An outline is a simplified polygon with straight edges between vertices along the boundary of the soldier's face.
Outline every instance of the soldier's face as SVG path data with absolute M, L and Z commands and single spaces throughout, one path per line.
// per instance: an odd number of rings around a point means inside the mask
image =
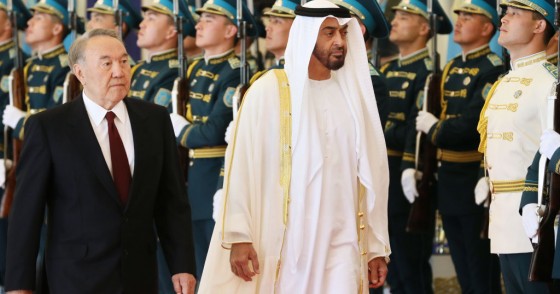
M 344 64 L 347 48 L 347 41 L 348 25 L 339 25 L 338 20 L 334 18 L 330 17 L 325 19 L 320 28 L 315 47 L 312 54 L 312 58 L 316 58 L 323 66 L 331 70 L 339 70 Z
M 220 53 L 226 51 L 231 48 L 224 48 L 225 50 L 221 49 L 221 47 L 225 47 L 237 32 L 237 28 L 225 16 L 203 12 L 195 28 L 196 30 L 196 46 L 205 49 L 206 53 L 211 52 Z
M 505 14 L 501 21 L 500 34 L 497 42 L 504 47 L 510 50 L 522 49 L 528 46 L 526 45 L 531 42 L 535 35 L 536 30 L 542 26 L 546 26 L 546 21 L 533 19 L 533 13 L 530 11 L 508 6 Z
M 114 16 L 113 14 L 106 14 L 95 12 L 91 12 L 90 17 L 90 19 L 87 23 L 87 27 L 86 27 L 88 31 L 95 29 L 103 29 L 116 30 L 116 26 Z
M 130 86 L 131 71 L 128 58 L 128 55 L 124 46 L 121 42 L 114 38 L 106 36 L 98 36 L 90 39 L 87 43 L 83 52 L 84 60 L 79 61 L 73 68 L 74 72 L 84 87 L 84 90 L 87 96 L 101 106 L 109 109 L 127 96 Z
M 482 46 L 483 44 L 488 42 L 491 36 L 493 25 L 487 17 L 479 14 L 474 14 L 462 12 L 459 12 L 454 29 L 454 42 L 462 46 L 467 46 L 471 45 L 476 48 L 478 45 Z
M 55 36 L 57 34 L 62 31 L 62 24 L 54 20 L 54 17 L 48 14 L 37 12 L 35 12 L 32 17 L 28 22 L 28 26 L 26 30 L 25 40 L 32 48 L 35 46 L 45 42 L 50 42 Z
M 394 19 L 391 22 L 391 29 L 389 38 L 391 42 L 395 43 L 397 45 L 401 44 L 405 44 L 414 42 L 418 39 L 421 34 L 429 34 L 429 29 L 427 21 L 422 16 L 398 10 L 396 10 Z
M 140 28 L 138 35 L 137 45 L 141 48 L 148 50 L 155 51 L 159 50 L 163 43 L 167 43 L 168 39 L 176 36 L 173 22 L 168 15 L 156 12 L 152 10 L 147 10 L 144 14 L 143 20 L 140 24 Z
M 278 58 L 282 57 L 284 54 L 288 40 L 289 32 L 293 22 L 293 19 L 289 18 L 285 18 L 273 16 L 270 16 L 268 22 L 266 26 L 266 49 L 272 53 Z

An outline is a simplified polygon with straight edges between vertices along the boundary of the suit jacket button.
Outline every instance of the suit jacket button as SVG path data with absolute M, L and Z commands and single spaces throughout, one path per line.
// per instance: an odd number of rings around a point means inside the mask
M 128 250 L 124 250 L 124 252 L 123 252 L 125 257 L 128 256 Z

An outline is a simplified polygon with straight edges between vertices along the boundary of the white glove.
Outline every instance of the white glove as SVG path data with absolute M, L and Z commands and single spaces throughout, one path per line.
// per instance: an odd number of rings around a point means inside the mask
M 550 159 L 554 153 L 560 146 L 560 134 L 559 134 L 552 130 L 548 129 L 542 133 L 540 140 L 540 147 L 539 149 L 540 153 Z
M 420 111 L 417 116 L 416 119 L 416 130 L 427 134 L 433 125 L 437 123 L 439 120 L 432 114 L 428 112 L 424 111 Z
M 412 168 L 408 168 L 403 171 L 401 178 L 401 186 L 402 184 L 404 194 L 407 199 L 410 203 L 414 202 L 416 197 L 419 195 L 416 186 L 416 181 L 415 176 L 416 170 Z
M 25 117 L 26 113 L 23 111 L 11 105 L 7 105 L 3 113 L 3 116 L 2 121 L 4 125 L 8 126 L 13 129 L 14 128 L 15 128 L 20 120 Z
M 225 133 L 225 137 L 224 138 L 225 142 L 229 144 L 231 138 L 233 134 L 233 129 L 235 125 L 235 122 L 233 121 L 231 121 L 228 126 Z
M 170 116 L 175 135 L 175 137 L 178 137 L 185 126 L 187 126 L 190 124 L 186 119 L 186 118 L 182 116 L 175 113 L 171 113 Z
M 535 203 L 529 203 L 524 206 L 522 210 L 522 223 L 527 236 L 527 237 L 531 238 L 535 237 L 538 229 L 539 224 L 539 220 L 537 215 L 536 212 L 537 204 Z
M 490 190 L 488 184 L 487 179 L 488 178 L 484 177 L 478 180 L 474 190 L 475 199 L 476 205 L 480 205 L 485 202 L 485 201 L 488 197 L 488 194 Z
M 222 194 L 223 189 L 220 189 L 216 191 L 213 197 L 213 210 L 212 217 L 216 222 L 219 217 L 220 217 L 221 209 L 223 205 L 222 204 L 223 192 Z

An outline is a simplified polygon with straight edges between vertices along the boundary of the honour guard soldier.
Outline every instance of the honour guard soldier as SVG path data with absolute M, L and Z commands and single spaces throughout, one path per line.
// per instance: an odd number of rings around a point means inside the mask
M 289 34 L 295 15 L 294 11 L 299 2 L 300 1 L 279 0 L 274 3 L 271 9 L 263 13 L 268 18 L 266 26 L 266 42 L 265 40 L 266 49 L 274 55 L 274 65 L 269 68 L 271 69 L 277 68 L 281 69 L 284 68 L 284 56 Z
M 366 46 L 372 43 L 373 38 L 386 38 L 389 33 L 388 23 L 377 1 L 365 0 L 329 0 L 339 6 L 349 10 L 353 18 L 357 19 L 366 43 Z M 385 125 L 388 114 L 388 92 L 385 79 L 371 63 L 369 64 L 370 74 L 375 93 L 378 110 L 382 125 Z
M 197 32 L 196 45 L 205 51 L 204 58 L 196 60 L 191 64 L 188 70 L 188 80 L 190 84 L 189 100 L 186 118 L 171 113 L 171 118 L 178 142 L 189 149 L 188 184 L 188 193 L 193 212 L 193 228 L 198 277 L 202 271 L 214 225 L 212 218 L 213 204 L 213 196 L 216 192 L 226 147 L 224 136 L 227 127 L 232 119 L 232 108 L 233 96 L 237 87 L 240 83 L 240 62 L 234 51 L 237 33 L 236 4 L 235 0 L 216 0 L 206 2 L 204 6 L 196 11 L 201 15 L 196 28 Z M 243 19 L 247 24 L 247 36 L 256 36 L 255 22 L 249 10 L 243 4 Z
M 24 123 L 27 116 L 42 111 L 60 104 L 62 99 L 64 79 L 69 71 L 67 53 L 62 43 L 68 31 L 69 19 L 67 8 L 67 0 L 44 0 L 31 7 L 33 15 L 29 21 L 25 36 L 26 43 L 32 48 L 34 55 L 24 68 L 24 76 L 27 84 L 26 95 L 27 113 L 8 104 L 3 114 L 3 123 L 14 129 L 13 133 L 22 140 L 24 135 Z
M 132 70 L 132 82 L 129 97 L 137 98 L 152 102 L 167 107 L 171 112 L 171 92 L 174 80 L 178 77 L 179 61 L 178 62 L 177 40 L 178 36 L 173 17 L 173 0 L 161 0 L 149 5 L 143 6 L 144 18 L 140 24 L 137 45 L 148 52 L 148 58 L 138 63 Z M 194 23 L 185 1 L 179 1 L 179 15 L 184 17 L 185 21 L 183 27 L 184 34 L 194 36 Z
M 432 32 L 428 20 L 426 0 L 401 1 L 397 6 L 392 7 L 395 13 L 389 38 L 399 48 L 399 57 L 390 61 L 380 69 L 385 75 L 389 92 L 389 113 L 384 129 L 389 161 L 390 176 L 389 199 L 389 231 L 392 248 L 391 262 L 389 265 L 388 282 L 393 292 L 406 293 L 433 293 L 432 284 L 432 270 L 429 261 L 432 251 L 433 231 L 426 233 L 409 233 L 405 230 L 411 204 L 414 200 L 414 196 L 403 192 L 401 184 L 401 166 L 413 165 L 414 157 L 413 153 L 405 153 L 405 147 L 409 133 L 415 134 L 414 129 L 414 119 L 418 110 L 416 104 L 422 97 L 427 77 L 433 69 L 433 63 L 428 53 L 427 43 L 429 39 L 437 34 L 449 34 L 452 29 L 449 19 L 436 0 L 434 3 L 434 12 L 438 17 L 438 32 Z M 430 211 L 432 219 L 435 212 Z
M 9 16 L 7 4 L 7 0 L 0 0 L 0 93 L 0 110 L 3 111 L 9 102 L 9 81 L 10 74 L 15 65 L 14 62 L 19 49 L 13 38 L 14 27 Z M 4 281 L 6 256 L 7 218 L 0 218 L 0 287 L 4 287 Z M 28 19 L 31 18 L 31 14 L 24 4 L 19 0 L 13 0 L 13 10 L 16 14 L 17 23 L 15 24 L 18 30 L 23 30 L 26 28 Z M 4 132 L 0 133 L 0 157 L 0 186 L 4 186 L 6 173 L 4 159 L 4 152 L 7 152 L 8 146 L 4 146 Z M 0 194 L 4 195 L 4 189 L 0 187 Z M 4 124 L 0 125 L 4 130 Z M 22 60 L 26 60 L 25 55 Z
M 533 232 L 531 222 L 535 216 L 535 210 L 526 211 L 530 206 L 523 206 L 523 218 L 519 214 L 519 207 L 528 167 L 539 149 L 539 141 L 544 125 L 547 102 L 547 97 L 553 93 L 557 74 L 557 68 L 546 61 L 546 46 L 554 34 L 554 2 L 550 0 L 518 0 L 501 2 L 507 11 L 501 21 L 499 44 L 509 50 L 511 58 L 511 70 L 495 83 L 487 98 L 481 113 L 478 128 L 480 139 L 479 151 L 484 152 L 485 165 L 490 185 L 485 185 L 485 179 L 480 180 L 475 193 L 487 194 L 491 190 L 489 234 L 492 253 L 499 254 L 501 268 L 507 293 L 546 293 L 548 289 L 545 283 L 528 281 L 528 272 L 533 249 L 530 239 L 536 232 L 536 226 Z
M 481 109 L 492 86 L 503 71 L 503 65 L 501 59 L 489 49 L 489 42 L 498 28 L 499 22 L 495 0 L 472 0 L 463 2 L 453 11 L 458 15 L 454 31 L 454 42 L 461 46 L 462 53 L 449 61 L 444 68 L 442 78 L 442 113 L 438 118 L 426 111 L 420 111 L 416 120 L 416 130 L 426 133 L 428 138 L 438 149 L 438 160 L 437 207 L 442 217 L 443 226 L 449 245 L 451 255 L 460 285 L 463 293 L 490 293 L 492 285 L 500 288 L 499 274 L 491 280 L 492 258 L 490 252 L 489 240 L 480 238 L 480 234 L 484 218 L 484 208 L 482 204 L 486 198 L 486 193 L 475 200 L 475 187 L 478 182 L 483 155 L 478 152 L 479 136 L 476 129 Z
M 118 30 L 116 21 L 115 20 L 115 13 L 113 5 L 113 0 L 98 0 L 93 7 L 86 9 L 90 13 L 90 17 L 86 27 L 88 31 L 98 28 L 116 30 Z M 138 11 L 130 4 L 128 0 L 119 0 L 119 8 L 122 12 L 123 17 L 122 20 L 122 36 L 123 40 L 133 29 L 139 29 L 139 25 L 142 19 Z

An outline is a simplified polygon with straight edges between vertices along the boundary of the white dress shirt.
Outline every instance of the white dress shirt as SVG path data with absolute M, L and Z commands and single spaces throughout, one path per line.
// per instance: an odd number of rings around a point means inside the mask
M 134 145 L 131 124 L 126 107 L 123 101 L 120 101 L 112 110 L 107 110 L 102 107 L 93 101 L 83 92 L 84 104 L 93 129 L 103 154 L 106 163 L 112 175 L 112 166 L 107 122 L 105 116 L 108 111 L 115 112 L 116 118 L 114 121 L 124 146 L 132 175 L 134 174 Z

